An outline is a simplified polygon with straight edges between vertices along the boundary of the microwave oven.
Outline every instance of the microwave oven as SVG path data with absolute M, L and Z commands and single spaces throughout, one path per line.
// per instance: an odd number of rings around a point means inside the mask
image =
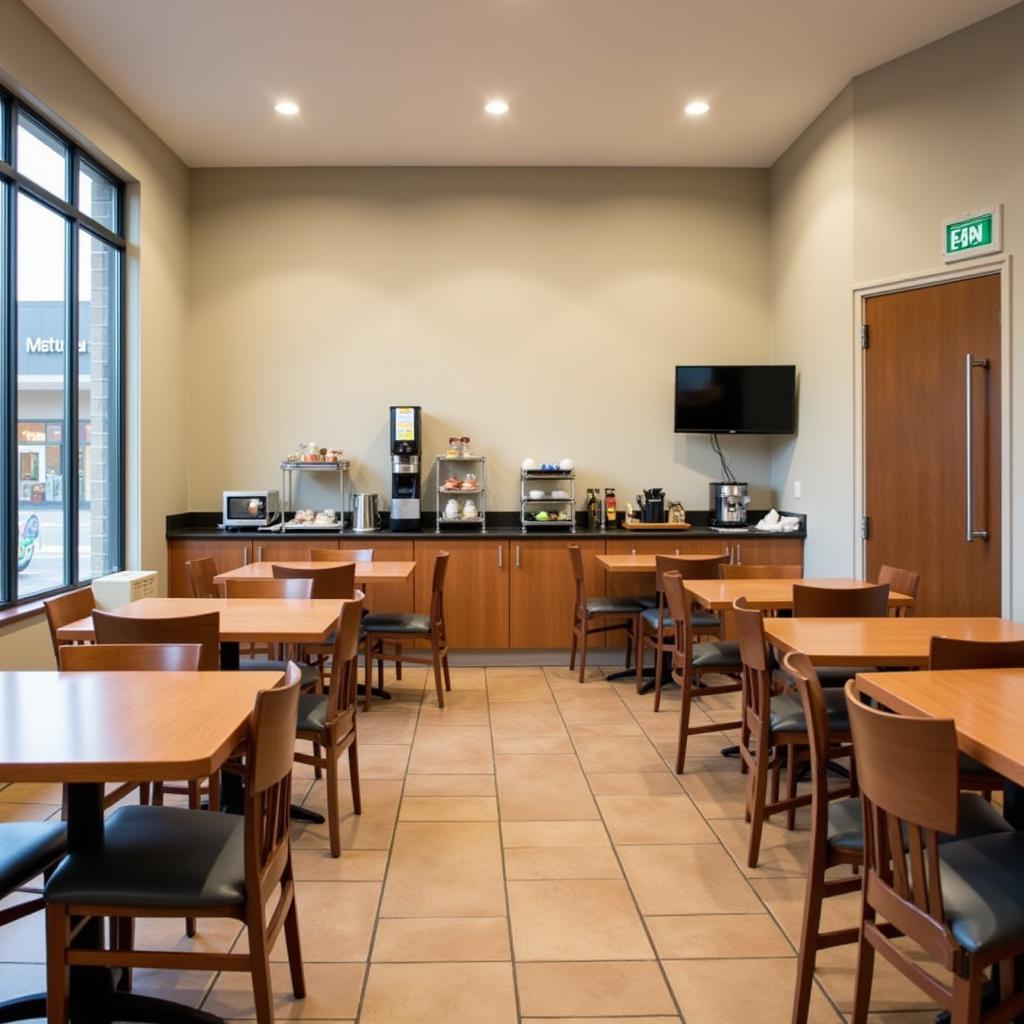
M 281 512 L 279 492 L 274 490 L 251 491 L 223 491 L 222 517 L 221 526 L 225 529 L 236 529 L 266 527 L 273 525 L 280 517 Z

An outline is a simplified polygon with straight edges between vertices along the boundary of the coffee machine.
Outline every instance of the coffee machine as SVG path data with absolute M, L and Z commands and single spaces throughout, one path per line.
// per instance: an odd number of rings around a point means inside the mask
M 418 531 L 421 527 L 421 471 L 420 460 L 422 448 L 421 419 L 421 408 L 417 406 L 392 406 L 390 410 L 390 436 L 392 467 L 392 496 L 390 514 L 390 528 L 392 532 Z
M 710 508 L 710 526 L 721 528 L 745 528 L 747 520 L 747 508 L 750 500 L 747 493 L 747 483 L 743 482 L 729 481 L 727 482 L 711 482 L 709 486 Z

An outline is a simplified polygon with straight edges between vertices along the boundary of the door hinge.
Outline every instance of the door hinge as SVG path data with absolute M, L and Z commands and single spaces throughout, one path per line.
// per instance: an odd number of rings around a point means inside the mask
M 869 516 L 866 515 L 862 517 L 861 524 L 861 536 L 864 541 L 868 540 L 870 535 L 870 523 Z
M 866 350 L 869 346 L 869 325 L 863 324 L 860 329 L 860 334 L 861 348 Z

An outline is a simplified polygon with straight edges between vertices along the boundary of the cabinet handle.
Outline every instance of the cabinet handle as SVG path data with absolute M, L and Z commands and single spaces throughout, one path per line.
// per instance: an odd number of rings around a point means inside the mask
M 249 558 L 250 546 L 251 545 L 247 544 L 243 548 L 243 565 L 248 565 L 250 560 Z
M 259 545 L 257 548 L 257 561 L 262 562 L 263 560 L 263 546 Z
M 517 569 L 521 567 L 521 552 L 520 545 L 516 543 L 515 548 L 515 565 Z
M 741 564 L 741 548 L 740 544 L 737 544 L 734 549 L 735 555 L 735 564 Z
M 498 568 L 501 569 L 503 568 L 503 545 L 499 545 L 497 550 L 498 556 Z
M 974 487 L 973 414 L 972 372 L 975 368 L 988 369 L 990 363 L 984 358 L 976 358 L 968 352 L 965 359 L 965 433 L 966 455 L 966 540 L 970 543 L 976 539 L 987 540 L 989 536 L 988 530 L 975 530 L 974 523 L 973 496 Z
M 637 550 L 634 546 L 631 550 L 631 554 L 636 557 L 637 551 Z
M 675 549 L 675 555 L 678 556 L 680 555 L 680 551 L 678 547 L 678 545 Z

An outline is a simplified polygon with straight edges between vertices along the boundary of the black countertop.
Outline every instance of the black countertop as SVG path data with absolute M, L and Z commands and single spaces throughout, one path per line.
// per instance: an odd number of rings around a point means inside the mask
M 207 512 L 186 512 L 167 517 L 166 538 L 286 540 L 291 541 L 369 537 L 382 541 L 420 540 L 444 538 L 470 539 L 497 538 L 563 539 L 570 537 L 589 539 L 704 539 L 711 538 L 806 539 L 806 517 L 799 530 L 786 533 L 769 533 L 752 529 L 719 531 L 707 526 L 708 512 L 688 512 L 691 524 L 688 530 L 633 531 L 620 528 L 606 530 L 590 529 L 578 522 L 574 535 L 567 526 L 532 527 L 523 532 L 516 512 L 489 513 L 486 533 L 478 527 L 443 526 L 440 534 L 434 530 L 434 513 L 424 513 L 422 529 L 415 531 L 393 532 L 386 528 L 372 533 L 354 534 L 349 527 L 342 535 L 337 530 L 276 532 L 255 530 L 223 530 L 219 528 L 220 514 Z M 754 524 L 764 515 L 765 511 L 753 511 L 748 516 L 749 523 Z

